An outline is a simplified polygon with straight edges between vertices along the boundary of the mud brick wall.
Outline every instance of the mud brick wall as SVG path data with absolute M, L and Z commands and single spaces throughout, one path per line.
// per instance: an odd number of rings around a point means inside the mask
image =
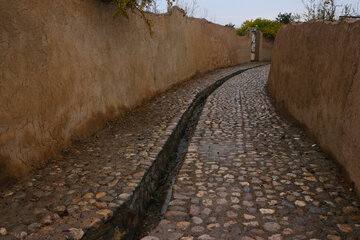
M 310 135 L 317 141 L 324 151 L 328 153 L 344 167 L 359 192 L 360 188 L 360 20 L 351 20 L 336 22 L 315 21 L 301 24 L 293 24 L 283 27 L 277 35 L 273 51 L 271 70 L 268 85 L 269 92 L 273 97 L 276 106 L 279 111 L 305 128 Z
M 91 133 L 103 126 L 104 122 L 139 104 L 172 85 L 217 68 L 227 67 L 250 61 L 250 37 L 237 37 L 233 29 L 210 23 L 205 20 L 189 18 L 178 8 L 173 8 L 170 13 L 161 15 L 148 15 L 153 25 L 153 38 L 149 33 L 143 20 L 130 12 L 130 20 L 123 17 L 112 18 L 115 10 L 111 4 L 105 4 L 98 0 L 29 0 L 25 1 L 13 0 L 0 0 L 0 184 L 23 175 L 33 168 L 45 163 L 49 158 L 68 145 L 72 139 Z

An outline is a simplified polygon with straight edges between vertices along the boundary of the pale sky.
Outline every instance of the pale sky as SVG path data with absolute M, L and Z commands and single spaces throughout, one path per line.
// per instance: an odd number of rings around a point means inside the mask
M 223 25 L 231 22 L 237 26 L 239 26 L 246 20 L 255 19 L 259 17 L 275 20 L 279 12 L 285 13 L 286 12 L 297 13 L 301 14 L 305 12 L 304 6 L 301 0 L 196 0 L 199 6 L 196 13 L 196 17 L 205 18 L 213 22 Z M 359 0 L 337 0 L 337 4 L 346 4 L 344 3 L 352 4 L 355 8 L 358 6 Z M 190 3 L 194 0 L 178 0 Z

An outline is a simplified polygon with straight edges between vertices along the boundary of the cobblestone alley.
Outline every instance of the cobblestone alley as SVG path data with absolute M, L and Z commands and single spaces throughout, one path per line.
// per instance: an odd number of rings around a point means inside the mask
M 193 240 L 238 239 L 242 240 L 261 239 L 277 240 L 282 239 L 328 239 L 332 240 L 349 239 L 360 239 L 360 223 L 359 200 L 351 187 L 345 184 L 334 163 L 300 130 L 293 126 L 276 114 L 264 89 L 270 66 L 266 66 L 256 69 L 250 70 L 229 80 L 209 97 L 201 115 L 184 162 L 174 186 L 174 193 L 164 218 L 156 228 L 144 240 L 170 239 Z
M 360 200 L 335 163 L 330 159 L 298 128 L 287 122 L 276 113 L 264 89 L 271 65 L 267 65 L 246 71 L 228 80 L 207 98 L 174 185 L 172 197 L 163 219 L 146 233 L 143 240 L 261 240 L 295 239 L 352 240 L 360 239 Z M 260 65 L 254 63 L 215 71 L 175 86 L 116 121 L 110 122 L 108 127 L 88 138 L 75 142 L 72 146 L 33 175 L 0 192 L 0 239 L 8 240 L 21 239 L 33 240 L 96 239 L 108 239 L 121 240 L 127 233 L 140 231 L 137 225 L 133 228 L 124 222 L 129 209 L 140 217 L 146 214 L 146 209 L 155 180 L 160 182 L 158 174 L 163 167 L 153 168 L 160 162 L 159 156 L 163 151 L 193 100 L 202 90 L 235 72 Z

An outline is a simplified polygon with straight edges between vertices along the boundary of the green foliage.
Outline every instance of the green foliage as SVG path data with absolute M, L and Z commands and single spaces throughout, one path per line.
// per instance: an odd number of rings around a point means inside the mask
M 293 18 L 292 13 L 281 13 L 281 11 L 278 15 L 277 19 L 276 17 L 276 21 L 277 21 L 284 24 L 288 24 L 294 21 L 294 16 Z
M 249 20 L 244 22 L 241 27 L 237 30 L 237 34 L 241 36 L 245 35 L 248 28 L 254 28 L 261 31 L 265 37 L 273 39 L 275 39 L 276 35 L 278 31 L 284 24 L 279 22 L 265 19 L 258 18 L 253 21 Z
M 159 191 L 157 189 L 153 188 L 152 190 L 151 188 L 151 200 L 157 202 L 159 202 Z
M 145 16 L 145 10 L 148 9 L 154 0 L 100 0 L 103 2 L 111 2 L 116 6 L 117 10 L 115 14 L 114 13 L 114 17 L 119 16 L 123 16 L 129 19 L 128 10 L 130 10 L 135 13 L 140 15 L 143 18 L 150 33 L 151 34 L 152 34 L 151 27 L 151 23 L 149 19 Z M 170 8 L 175 0 L 167 0 L 168 6 Z

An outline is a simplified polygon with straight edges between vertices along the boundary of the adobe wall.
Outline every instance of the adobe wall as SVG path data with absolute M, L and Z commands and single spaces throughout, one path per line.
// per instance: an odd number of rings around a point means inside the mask
M 273 49 L 274 41 L 275 40 L 264 37 L 262 33 L 260 33 L 260 38 L 259 55 L 259 61 L 271 61 L 272 57 L 272 51 Z
M 276 107 L 282 114 L 294 120 L 306 129 L 311 136 L 319 143 L 323 150 L 330 154 L 345 168 L 349 176 L 355 183 L 357 190 L 360 191 L 360 40 L 360 21 L 352 20 L 337 22 L 314 21 L 309 23 L 287 25 L 280 30 L 275 41 L 268 87 L 269 93 L 273 96 Z
M 210 23 L 204 20 L 187 18 L 178 8 L 173 8 L 170 14 L 158 15 L 148 15 L 153 25 L 154 36 L 150 37 L 143 20 L 131 13 L 129 21 L 123 17 L 113 18 L 114 9 L 111 4 L 105 4 L 97 0 L 80 1 L 76 0 L 29 0 L 25 1 L 13 0 L 0 0 L 0 69 L 1 73 L 0 90 L 0 184 L 13 177 L 19 177 L 25 174 L 31 169 L 45 163 L 48 158 L 68 145 L 72 139 L 93 132 L 103 126 L 104 121 L 116 116 L 125 110 L 130 109 L 174 84 L 188 79 L 197 74 L 223 67 L 227 67 L 250 61 L 250 37 L 238 37 L 234 29 Z
M 256 40 L 255 55 L 253 60 L 258 61 L 268 62 L 271 61 L 272 56 L 272 52 L 274 43 L 274 40 L 269 38 L 264 37 L 262 32 L 259 30 L 257 30 L 256 33 Z

